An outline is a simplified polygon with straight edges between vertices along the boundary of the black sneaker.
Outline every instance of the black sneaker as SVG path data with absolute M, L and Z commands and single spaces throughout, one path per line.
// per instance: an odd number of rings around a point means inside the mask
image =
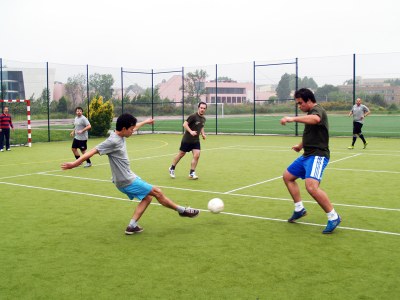
M 133 234 L 142 232 L 144 229 L 141 227 L 137 225 L 136 227 L 132 227 L 128 225 L 128 226 L 125 231 L 126 236 L 127 235 L 131 235 Z
M 200 212 L 198 209 L 194 209 L 189 207 L 187 207 L 184 212 L 178 214 L 182 217 L 186 217 L 193 218 L 198 216 Z
M 292 216 L 288 220 L 288 222 L 293 223 L 297 220 L 307 215 L 307 212 L 305 208 L 301 209 L 303 210 L 296 212 L 295 210 Z

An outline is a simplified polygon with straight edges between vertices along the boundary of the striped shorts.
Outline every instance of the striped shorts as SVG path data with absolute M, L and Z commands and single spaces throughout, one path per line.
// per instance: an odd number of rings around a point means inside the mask
M 325 157 L 321 156 L 311 156 L 303 157 L 305 156 L 300 156 L 287 168 L 288 172 L 295 176 L 303 179 L 310 178 L 317 179 L 315 180 L 321 181 L 323 173 L 327 165 L 328 165 L 329 159 Z

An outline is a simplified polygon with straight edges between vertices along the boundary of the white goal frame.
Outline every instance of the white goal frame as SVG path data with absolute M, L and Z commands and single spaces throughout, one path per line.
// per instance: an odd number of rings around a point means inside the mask
M 210 102 L 206 104 L 209 105 L 215 105 L 216 107 L 216 111 L 218 115 L 218 106 L 221 106 L 221 115 L 220 113 L 219 117 L 224 118 L 224 104 L 226 103 L 220 102 L 216 103 L 214 102 Z
M 31 115 L 30 104 L 30 100 L 19 100 L 21 99 L 13 100 L 6 100 L 0 99 L 0 103 L 24 103 L 26 104 L 27 118 L 27 128 L 28 142 L 28 146 L 31 147 L 32 145 L 31 125 Z

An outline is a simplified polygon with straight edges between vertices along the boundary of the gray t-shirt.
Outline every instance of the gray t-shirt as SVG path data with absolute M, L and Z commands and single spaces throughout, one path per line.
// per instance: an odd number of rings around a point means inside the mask
M 78 140 L 88 140 L 88 131 L 86 131 L 80 134 L 77 133 L 77 131 L 79 131 L 83 129 L 88 125 L 90 124 L 88 120 L 85 116 L 81 115 L 80 117 L 75 116 L 74 125 L 75 129 L 75 134 L 74 138 Z
M 352 109 L 353 117 L 353 121 L 356 122 L 363 123 L 363 121 L 365 113 L 369 112 L 369 111 L 368 107 L 362 104 L 359 105 L 361 106 L 357 106 L 357 104 L 355 104 Z
M 96 146 L 96 148 L 100 155 L 108 155 L 110 165 L 112 174 L 112 181 L 118 189 L 129 185 L 135 180 L 137 176 L 131 171 L 130 166 L 130 162 L 127 154 L 126 143 L 125 138 L 120 136 L 113 132 L 105 141 Z

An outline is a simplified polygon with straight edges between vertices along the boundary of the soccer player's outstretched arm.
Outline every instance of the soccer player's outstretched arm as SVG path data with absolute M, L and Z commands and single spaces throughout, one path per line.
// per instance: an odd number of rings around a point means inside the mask
M 79 166 L 80 165 L 85 161 L 90 158 L 94 155 L 98 153 L 98 152 L 97 148 L 94 148 L 92 149 L 81 156 L 76 160 L 73 162 L 67 162 L 62 164 L 61 167 L 63 170 L 72 169 Z

